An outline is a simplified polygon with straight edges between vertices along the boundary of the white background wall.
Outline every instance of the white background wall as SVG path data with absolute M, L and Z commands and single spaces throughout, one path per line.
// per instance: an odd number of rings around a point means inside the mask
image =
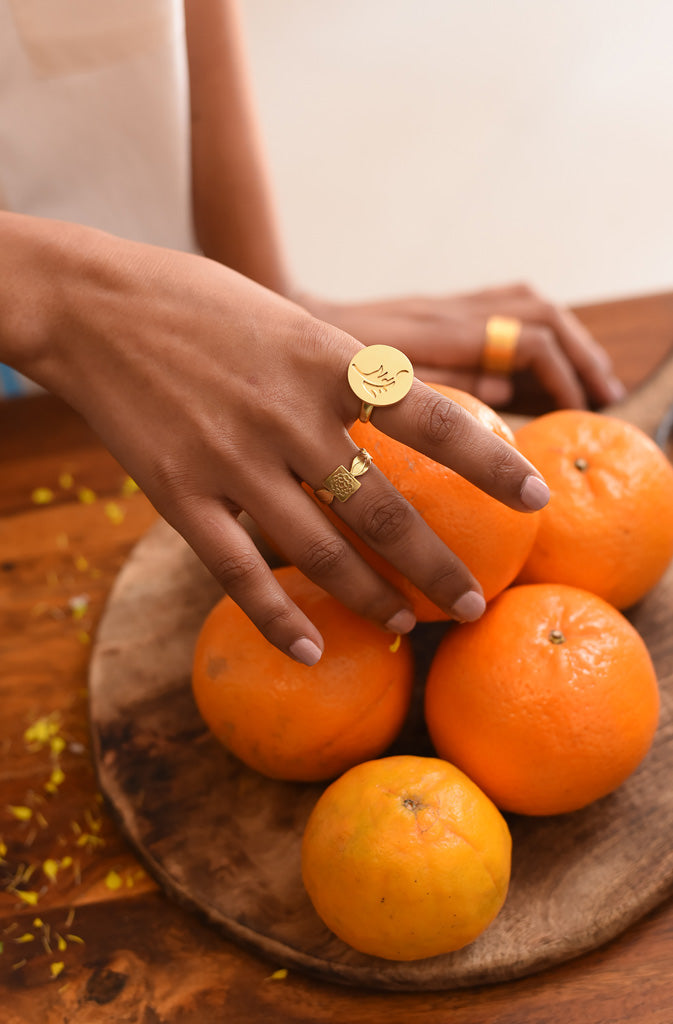
M 519 279 L 529 280 L 560 302 L 578 302 L 673 288 L 673 3 L 665 0 L 241 0 L 257 98 L 289 256 L 299 284 L 334 298 L 462 290 Z

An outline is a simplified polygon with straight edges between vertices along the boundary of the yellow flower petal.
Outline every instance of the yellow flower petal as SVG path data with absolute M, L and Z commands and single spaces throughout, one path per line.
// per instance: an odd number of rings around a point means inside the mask
M 32 817 L 33 812 L 31 808 L 24 806 L 8 805 L 9 812 L 19 821 L 29 821 Z
M 112 890 L 117 890 L 123 885 L 122 879 L 118 872 L 114 870 L 110 870 L 105 879 L 105 885 Z
M 43 505 L 51 503 L 54 498 L 54 493 L 49 487 L 36 487 L 31 494 L 31 499 L 35 505 Z

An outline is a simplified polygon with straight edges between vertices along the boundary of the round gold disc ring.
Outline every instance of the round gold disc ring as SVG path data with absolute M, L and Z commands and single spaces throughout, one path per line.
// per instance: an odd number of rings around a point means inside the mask
M 392 405 L 404 398 L 411 388 L 413 381 L 413 367 L 406 355 L 394 347 L 385 345 L 373 345 L 360 350 L 348 365 L 348 382 L 351 389 L 361 401 L 360 420 L 364 422 L 368 421 L 374 408 Z
M 485 372 L 505 376 L 510 375 L 514 368 L 517 348 L 522 328 L 522 322 L 518 318 L 501 316 L 490 316 L 486 323 L 484 344 L 481 355 L 480 362 L 481 369 Z

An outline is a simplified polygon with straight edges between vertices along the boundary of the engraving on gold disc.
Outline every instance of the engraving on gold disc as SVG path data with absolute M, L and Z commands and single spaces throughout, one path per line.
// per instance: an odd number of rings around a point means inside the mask
M 393 347 L 384 345 L 374 345 L 361 350 L 348 365 L 348 381 L 351 389 L 360 400 L 376 407 L 391 405 L 401 400 L 409 391 L 413 382 L 413 367 L 406 355 Z
M 332 493 L 339 501 L 344 502 L 356 491 L 361 487 L 360 483 L 351 472 L 342 465 L 340 465 L 324 480 L 323 487 Z

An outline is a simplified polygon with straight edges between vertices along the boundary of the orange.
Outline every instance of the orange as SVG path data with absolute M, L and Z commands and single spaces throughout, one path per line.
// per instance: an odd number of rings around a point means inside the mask
M 350 431 L 355 443 L 369 451 L 378 467 L 398 490 L 416 509 L 434 531 L 467 566 L 479 582 L 487 602 L 513 581 L 530 552 L 537 529 L 537 514 L 516 512 L 485 493 L 453 471 L 378 431 L 372 423 L 364 424 L 358 421 Z M 449 617 L 395 569 L 366 545 L 333 514 L 333 518 L 358 550 L 379 573 L 393 583 L 409 600 L 419 621 L 438 621 Z M 499 415 L 471 394 L 435 383 L 434 388 L 460 404 L 497 435 L 514 444 L 514 435 Z
M 620 608 L 628 608 L 646 594 L 659 580 L 673 556 L 673 468 L 653 441 L 637 427 L 616 418 L 585 411 L 566 410 L 549 413 L 523 426 L 516 435 L 519 448 L 543 474 L 552 492 L 548 505 L 539 513 L 539 532 L 518 580 L 522 582 L 560 582 L 593 591 Z
M 230 597 L 224 597 L 211 611 L 201 628 L 194 654 L 192 680 L 195 701 L 206 724 L 224 746 L 246 764 L 269 777 L 306 782 L 333 778 L 355 763 L 381 754 L 398 734 L 409 707 L 414 673 L 409 638 L 398 638 L 353 613 L 300 573 L 294 566 L 275 569 L 280 584 L 322 633 L 326 647 L 321 661 L 309 668 L 290 659 L 267 641 Z
M 530 815 L 548 815 L 576 810 L 615 790 L 636 768 L 648 752 L 658 723 L 659 697 L 655 672 L 644 641 L 622 613 L 594 594 L 564 585 L 533 584 L 512 587 L 495 599 L 478 622 L 456 626 L 442 640 L 431 665 L 426 684 L 425 712 L 428 729 L 437 753 L 458 765 L 503 809 Z
M 388 959 L 409 961 L 451 952 L 475 940 L 494 919 L 505 901 L 510 878 L 511 838 L 506 822 L 491 801 L 461 771 L 444 761 L 427 757 L 395 756 L 357 765 L 326 788 L 310 815 L 302 842 L 302 877 L 310 899 L 323 922 L 344 941 L 361 952 Z

